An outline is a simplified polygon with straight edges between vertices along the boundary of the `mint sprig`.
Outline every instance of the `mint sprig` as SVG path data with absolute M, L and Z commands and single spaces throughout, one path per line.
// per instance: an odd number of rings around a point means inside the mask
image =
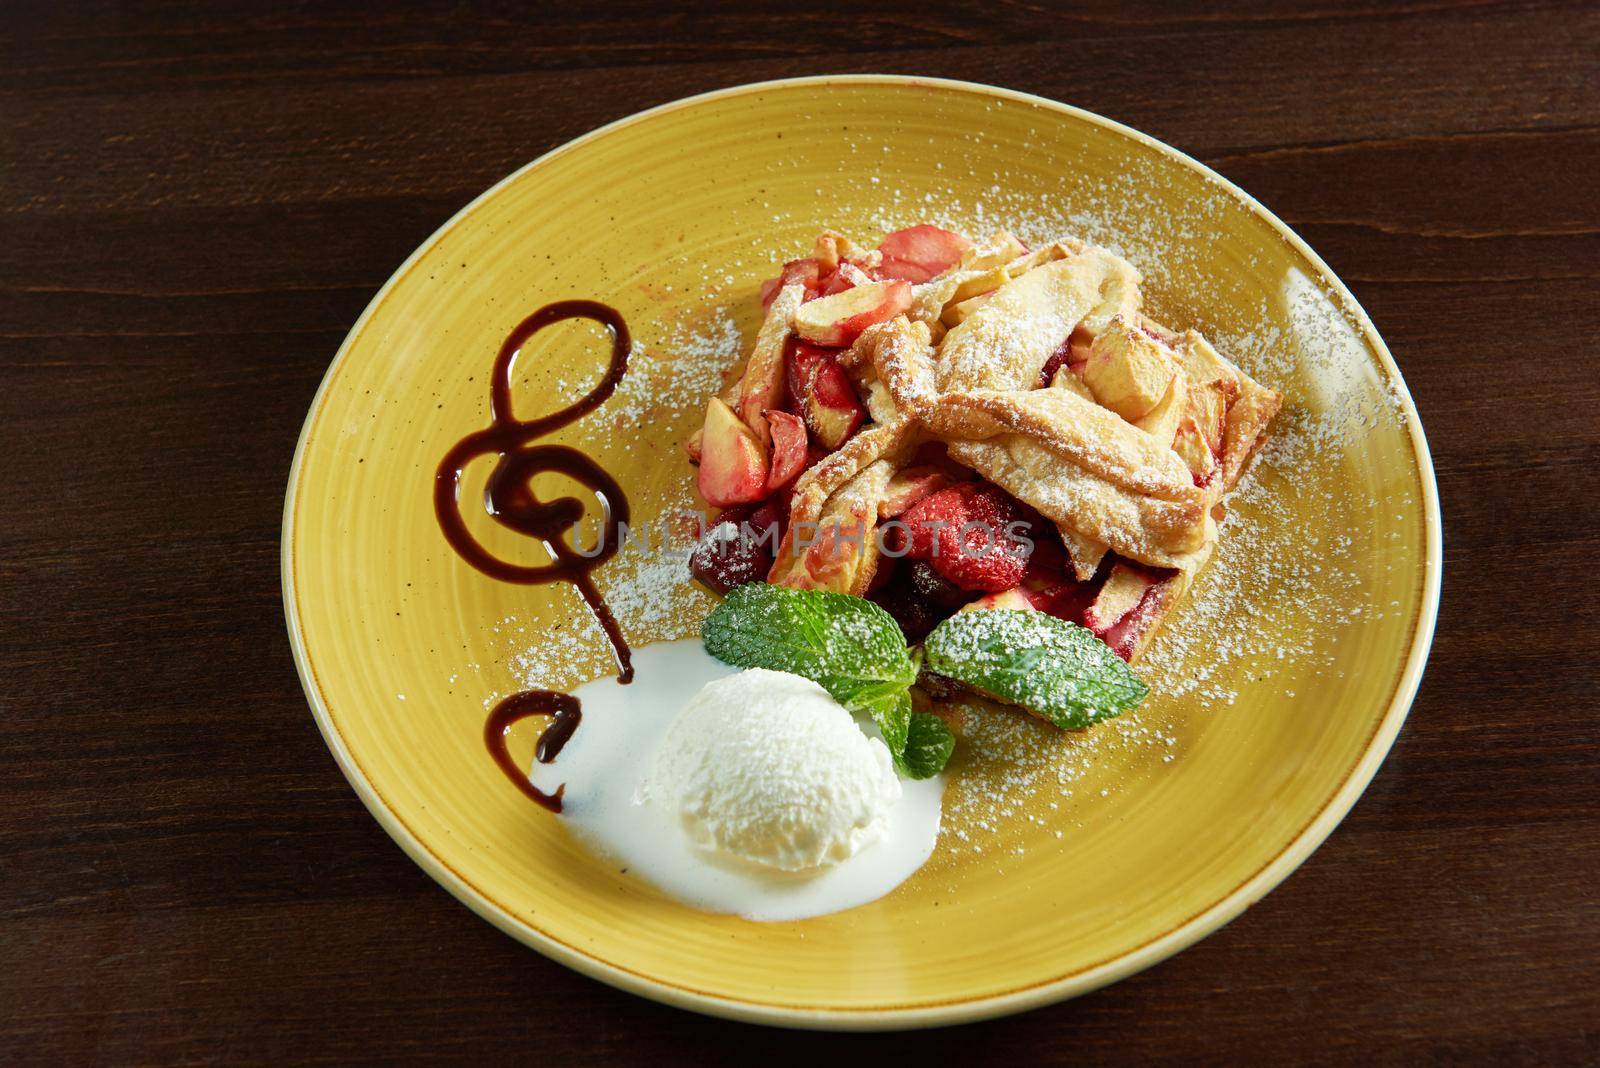
M 896 766 L 911 779 L 924 779 L 938 773 L 947 765 L 955 747 L 955 737 L 942 719 L 930 713 L 912 712 L 909 718 L 906 744 L 902 755 L 896 761 Z
M 1079 729 L 1134 708 L 1143 701 L 1149 689 L 1108 646 L 1087 629 L 1042 612 L 998 609 L 957 613 L 941 623 L 924 641 L 924 656 L 929 669 L 1004 702 L 1022 706 L 1064 729 Z
M 904 636 L 895 620 L 877 604 L 849 595 L 753 583 L 734 588 L 703 622 L 702 635 L 708 653 L 732 665 L 786 671 L 815 681 L 852 713 L 871 715 L 901 772 L 912 778 L 926 778 L 942 770 L 953 747 L 953 738 L 938 718 L 912 712 L 909 688 L 918 676 L 918 665 L 907 649 Z M 939 723 L 937 729 L 921 721 L 925 718 Z
M 753 583 L 734 588 L 703 622 L 702 635 L 708 653 L 731 665 L 786 671 L 813 680 L 851 712 L 872 716 L 901 774 L 921 780 L 941 772 L 953 753 L 955 738 L 939 716 L 913 711 L 909 690 L 924 661 L 929 670 L 1003 702 L 1020 706 L 1065 729 L 1080 729 L 1138 706 L 1149 689 L 1110 648 L 1087 629 L 1038 611 L 998 610 L 960 612 L 941 623 L 925 640 L 920 655 L 908 652 L 900 626 L 879 605 L 854 596 Z

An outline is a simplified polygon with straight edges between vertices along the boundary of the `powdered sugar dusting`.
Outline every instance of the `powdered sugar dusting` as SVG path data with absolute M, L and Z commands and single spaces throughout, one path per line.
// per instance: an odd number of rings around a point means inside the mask
M 693 538 L 675 530 L 669 538 L 661 528 L 651 532 L 649 545 L 629 546 L 597 574 L 597 584 L 631 643 L 638 645 L 688 636 L 714 605 L 716 599 L 690 580 L 688 560 L 694 544 Z M 667 514 L 688 515 L 697 509 L 688 492 L 689 480 L 685 477 L 681 494 Z
M 645 414 L 657 419 L 676 421 L 679 417 L 703 411 L 708 397 L 717 392 L 728 369 L 744 357 L 745 343 L 739 325 L 724 307 L 711 305 L 691 317 L 662 324 L 648 324 L 634 343 L 627 372 L 606 407 L 606 414 L 624 419 Z

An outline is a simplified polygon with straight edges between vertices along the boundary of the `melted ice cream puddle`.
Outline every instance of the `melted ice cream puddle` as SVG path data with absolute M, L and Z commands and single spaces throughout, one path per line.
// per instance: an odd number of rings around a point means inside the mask
M 660 742 L 681 709 L 708 683 L 738 672 L 708 655 L 698 639 L 648 645 L 634 652 L 635 681 L 625 687 L 609 677 L 579 686 L 572 694 L 582 702 L 582 724 L 552 764 L 533 764 L 532 782 L 548 792 L 565 782 L 562 819 L 578 838 L 670 895 L 699 908 L 770 921 L 803 919 L 866 904 L 888 893 L 925 864 L 937 840 L 944 778 L 901 780 L 901 796 L 890 809 L 883 837 L 840 863 L 808 873 L 786 873 L 728 860 L 694 845 L 675 812 L 656 803 L 636 803 L 635 797 L 648 775 Z M 863 719 L 863 729 L 876 738 L 875 728 Z

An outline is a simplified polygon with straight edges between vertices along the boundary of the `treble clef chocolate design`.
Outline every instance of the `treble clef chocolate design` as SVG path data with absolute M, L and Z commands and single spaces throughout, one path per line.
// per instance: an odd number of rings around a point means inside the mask
M 524 584 L 570 581 L 583 597 L 613 647 L 620 683 L 632 681 L 631 651 L 617 622 L 590 575 L 617 552 L 630 514 L 626 496 L 616 480 L 587 455 L 566 446 L 536 443 L 537 439 L 594 411 L 612 395 L 626 371 L 631 339 L 623 316 L 608 305 L 584 299 L 549 303 L 528 316 L 504 339 L 493 366 L 490 388 L 492 424 L 461 439 L 444 456 L 435 473 L 434 508 L 442 532 L 456 552 L 479 571 L 502 581 Z M 563 409 L 530 421 L 514 417 L 510 381 L 516 358 L 527 341 L 547 326 L 573 318 L 589 319 L 606 327 L 611 337 L 611 356 L 604 376 L 589 392 Z M 533 788 L 506 752 L 504 735 L 514 721 L 531 715 L 552 714 L 556 717 L 540 738 L 539 760 L 548 763 L 574 730 L 581 715 L 576 699 L 544 690 L 506 698 L 486 725 L 485 740 L 496 761 L 525 792 L 556 812 L 561 810 L 561 790 L 549 796 Z M 475 458 L 492 454 L 498 458 L 486 484 L 483 508 L 496 522 L 541 543 L 550 560 L 532 565 L 509 562 L 488 551 L 469 530 L 461 513 L 460 484 L 465 467 Z M 572 543 L 585 506 L 572 496 L 543 500 L 533 491 L 531 480 L 546 471 L 563 474 L 591 490 L 604 515 L 596 547 L 581 552 Z

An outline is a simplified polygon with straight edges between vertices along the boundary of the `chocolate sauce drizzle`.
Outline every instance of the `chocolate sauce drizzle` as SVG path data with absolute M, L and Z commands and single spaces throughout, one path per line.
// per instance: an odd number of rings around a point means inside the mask
M 538 738 L 535 756 L 540 763 L 551 763 L 574 733 L 582 718 L 580 703 L 576 697 L 556 691 L 533 690 L 515 694 L 501 700 L 492 711 L 485 724 L 484 741 L 496 763 L 510 780 L 534 801 L 552 812 L 562 812 L 563 784 L 551 795 L 537 788 L 510 754 L 507 741 L 511 727 L 523 719 L 535 716 L 553 716 L 552 720 Z
M 618 623 L 592 580 L 591 572 L 613 556 L 622 543 L 620 529 L 629 522 L 629 505 L 620 484 L 590 457 L 567 446 L 535 443 L 537 439 L 592 413 L 612 395 L 626 371 L 631 339 L 623 316 L 609 305 L 587 300 L 567 300 L 546 305 L 525 318 L 504 340 L 493 366 L 490 387 L 492 424 L 461 439 L 442 459 L 435 473 L 434 507 L 442 532 L 457 553 L 480 571 L 502 581 L 523 584 L 570 582 L 579 591 L 612 645 L 620 684 L 633 679 L 630 649 Z M 526 342 L 547 326 L 573 318 L 589 319 L 606 327 L 611 337 L 611 356 L 604 376 L 586 395 L 564 408 L 535 420 L 518 420 L 513 413 L 510 384 L 515 360 Z M 506 734 L 514 722 L 537 714 L 554 716 L 538 741 L 537 760 L 550 763 L 575 730 L 582 716 L 577 699 L 562 693 L 538 690 L 513 695 L 498 703 L 485 726 L 485 741 L 498 766 L 533 800 L 559 813 L 564 786 L 551 795 L 538 790 L 512 760 L 506 747 Z M 472 460 L 492 453 L 498 458 L 485 489 L 483 508 L 497 523 L 540 542 L 550 559 L 539 565 L 514 564 L 490 553 L 470 532 L 462 516 L 459 497 L 462 472 Z M 542 501 L 530 486 L 535 476 L 545 472 L 562 473 L 592 491 L 604 515 L 596 547 L 582 552 L 569 542 L 585 512 L 583 503 L 571 496 Z

